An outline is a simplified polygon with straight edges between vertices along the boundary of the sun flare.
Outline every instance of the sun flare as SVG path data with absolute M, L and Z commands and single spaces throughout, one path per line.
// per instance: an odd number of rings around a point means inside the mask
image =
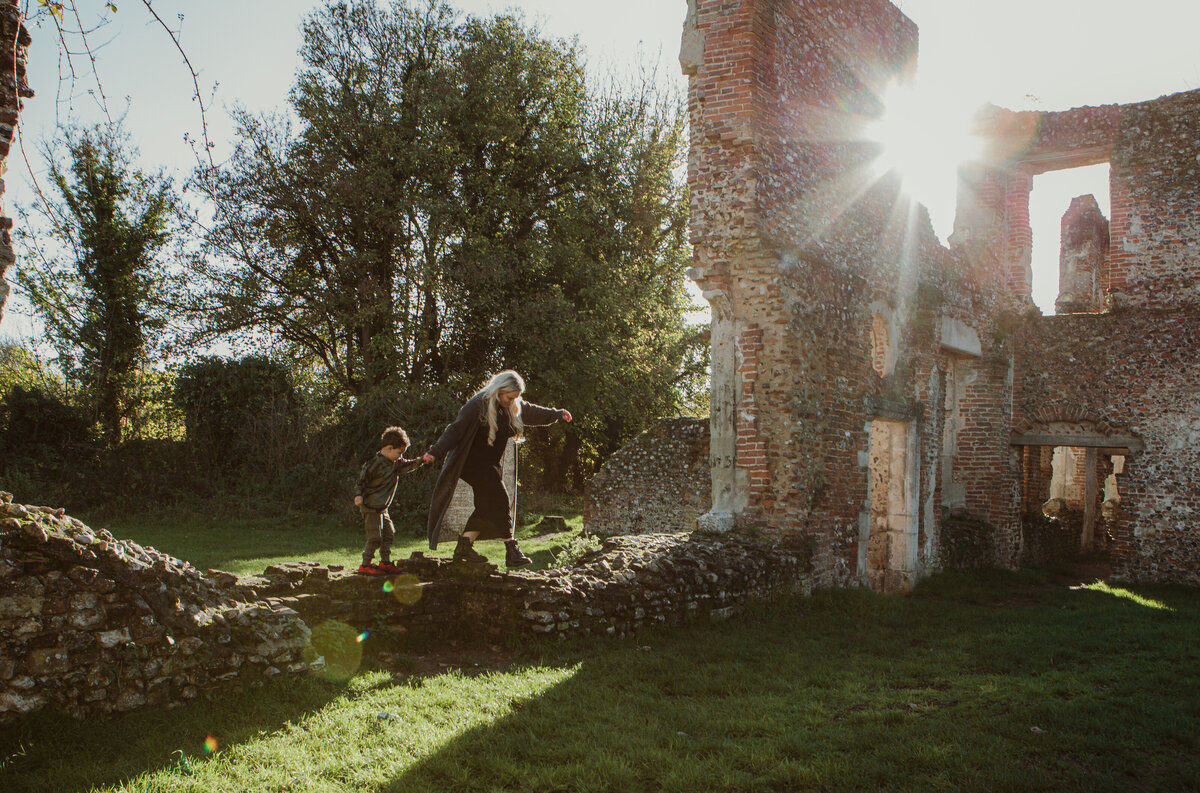
M 974 109 L 962 106 L 951 98 L 914 85 L 895 84 L 883 96 L 884 113 L 877 119 L 866 126 L 864 137 L 880 145 L 880 152 L 873 165 L 877 177 L 892 173 L 898 175 L 906 193 L 933 210 L 940 205 L 954 205 L 957 171 L 959 164 L 980 157 L 982 140 L 970 132 L 970 118 Z

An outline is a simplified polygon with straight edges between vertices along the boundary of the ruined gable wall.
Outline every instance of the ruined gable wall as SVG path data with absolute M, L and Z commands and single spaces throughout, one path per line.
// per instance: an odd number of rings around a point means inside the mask
M 1112 428 L 1112 434 L 1130 433 L 1144 441 L 1146 450 L 1126 457 L 1124 472 L 1117 477 L 1122 506 L 1111 551 L 1114 574 L 1130 580 L 1200 584 L 1200 472 L 1195 453 L 1200 443 L 1200 311 L 1144 312 L 1125 311 L 1106 314 L 1087 314 L 1046 317 L 1026 322 L 1017 334 L 1017 397 L 1013 423 L 1019 430 L 1063 419 L 1093 421 Z
M 1200 305 L 1200 170 L 1200 89 L 1122 107 L 1122 122 L 1110 162 L 1110 179 L 1112 198 L 1108 286 L 1116 307 L 1165 308 Z
M 1001 252 L 1005 283 L 1015 299 L 1028 303 L 1030 274 L 1027 249 L 1031 241 L 1028 218 L 1028 200 L 1034 174 L 1106 162 L 1110 165 L 1111 222 L 1107 266 L 1100 274 L 1100 286 L 1108 305 L 1117 307 L 1166 308 L 1200 303 L 1200 219 L 1194 209 L 1200 194 L 1200 98 L 1199 89 L 1135 104 L 1083 107 L 1057 112 L 1014 112 L 992 107 L 980 115 L 979 126 L 989 141 L 987 164 L 980 173 L 977 194 L 985 212 L 993 206 L 1002 206 L 1001 224 L 991 244 Z
M 1018 324 L 1013 422 L 1016 429 L 1084 419 L 1143 439 L 1146 450 L 1129 456 L 1118 483 L 1123 496 L 1112 553 L 1116 574 L 1135 580 L 1197 582 L 1200 541 L 1195 529 L 1200 503 L 1200 472 L 1188 452 L 1200 438 L 1199 356 L 1196 351 L 1200 273 L 1200 90 L 1128 105 L 1082 108 L 1056 113 L 1011 114 L 995 129 L 1011 149 L 1012 168 L 1042 170 L 1109 161 L 1112 209 L 1106 260 L 1099 264 L 1098 281 L 1105 298 L 1102 306 L 1090 299 L 1073 308 L 1107 310 L 1111 313 L 1029 317 Z
M 690 47 L 692 146 L 689 174 L 696 262 L 692 274 L 713 304 L 713 413 L 714 511 L 728 507 L 737 520 L 782 532 L 806 532 L 818 540 L 814 566 L 827 583 L 844 583 L 858 574 L 868 493 L 869 421 L 876 417 L 909 422 L 915 434 L 913 465 L 920 467 L 920 501 L 923 566 L 935 563 L 937 468 L 940 453 L 946 357 L 938 347 L 943 316 L 976 329 L 986 358 L 1000 356 L 1002 367 L 985 367 L 984 380 L 1000 386 L 987 406 L 996 414 L 963 430 L 982 430 L 1007 465 L 1005 395 L 1009 382 L 1006 353 L 996 351 L 988 325 L 998 303 L 996 290 L 972 277 L 975 261 L 951 254 L 937 244 L 925 214 L 901 199 L 895 179 L 876 180 L 867 166 L 876 148 L 862 139 L 862 124 L 880 112 L 879 97 L 889 78 L 909 70 L 916 46 L 916 28 L 889 3 L 781 2 L 697 3 L 693 25 L 703 45 Z M 878 313 L 890 329 L 896 366 L 885 374 L 875 372 L 872 339 Z M 1011 504 L 992 510 L 998 464 L 984 452 L 976 458 L 985 479 L 974 490 L 987 493 L 983 512 L 1016 513 Z M 746 87 L 764 94 L 715 116 L 709 100 Z M 732 189 L 722 166 L 737 157 L 746 164 L 745 182 Z M 746 61 L 729 66 L 728 53 L 741 53 Z M 723 502 L 722 487 L 735 494 Z M 729 460 L 731 473 L 717 470 Z

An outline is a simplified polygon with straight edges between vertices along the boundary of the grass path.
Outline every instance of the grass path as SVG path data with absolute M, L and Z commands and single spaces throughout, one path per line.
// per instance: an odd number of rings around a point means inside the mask
M 937 575 L 905 599 L 858 590 L 826 592 L 764 608 L 728 622 L 616 640 L 513 650 L 504 659 L 463 655 L 427 674 L 405 674 L 416 662 L 380 666 L 368 647 L 366 668 L 344 686 L 304 677 L 160 713 L 136 713 L 99 723 L 78 724 L 42 714 L 0 734 L 0 791 L 23 791 L 794 791 L 1180 791 L 1200 789 L 1200 595 L 1186 589 L 1123 588 L 1101 584 L 1071 588 L 1044 572 L 986 573 Z M 219 749 L 206 755 L 203 742 L 211 734 Z

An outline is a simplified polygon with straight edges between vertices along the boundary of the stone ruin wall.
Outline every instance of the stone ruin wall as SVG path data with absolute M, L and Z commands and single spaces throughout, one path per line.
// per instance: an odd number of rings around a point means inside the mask
M 146 707 L 169 707 L 285 674 L 353 672 L 341 659 L 349 649 L 373 663 L 387 665 L 387 651 L 420 651 L 519 638 L 538 640 L 595 635 L 633 636 L 642 629 L 732 617 L 749 604 L 810 591 L 809 548 L 761 539 L 681 533 L 611 538 L 566 569 L 500 572 L 495 565 L 454 563 L 417 554 L 398 563 L 404 574 L 391 577 L 362 576 L 308 561 L 270 566 L 262 575 L 239 578 L 216 570 L 203 573 L 173 557 L 93 529 L 55 509 L 13 504 L 6 493 L 0 508 L 0 725 L 39 710 L 54 710 L 78 717 L 106 715 Z
M 865 581 L 874 566 L 882 587 L 901 591 L 939 562 L 938 525 L 944 504 L 937 473 L 942 466 L 953 468 L 961 507 L 1000 527 L 999 558 L 1011 558 L 1020 540 L 1008 445 L 1008 341 L 991 330 L 1012 301 L 998 285 L 972 275 L 1004 272 L 1000 252 L 988 244 L 1004 231 L 994 193 L 978 196 L 979 211 L 956 231 L 962 240 L 975 242 L 975 255 L 955 254 L 939 246 L 923 210 L 899 205 L 895 179 L 873 181 L 867 166 L 876 149 L 861 139 L 862 124 L 880 112 L 877 98 L 889 80 L 909 74 L 916 47 L 916 27 L 887 2 L 698 2 L 686 22 L 681 62 L 688 75 L 692 143 L 688 175 L 692 198 L 693 277 L 710 301 L 713 317 L 713 511 L 700 521 L 723 529 L 750 523 L 780 534 L 806 534 L 816 542 L 814 568 L 823 585 Z M 945 453 L 947 380 L 957 377 L 956 443 L 971 454 Z
M 586 532 L 602 537 L 619 535 L 691 531 L 698 517 L 710 511 L 711 503 L 711 483 L 709 471 L 709 422 L 707 418 L 661 418 L 654 426 L 608 458 L 599 473 L 589 481 L 584 495 L 583 521 Z
M 893 181 L 873 179 L 864 165 L 875 152 L 860 136 L 861 124 L 881 112 L 877 98 L 888 81 L 908 75 L 916 49 L 916 28 L 888 2 L 692 1 L 684 33 L 680 64 L 688 75 L 692 142 L 689 163 L 695 279 L 713 308 L 712 509 L 698 524 L 724 529 L 750 524 L 780 534 L 806 534 L 816 542 L 815 574 L 822 585 L 858 582 L 898 592 L 951 557 L 989 555 L 992 563 L 1011 566 L 1060 547 L 1062 538 L 1033 537 L 1021 518 L 1044 487 L 1044 456 L 1067 437 L 1085 438 L 1093 478 L 1109 474 L 1115 450 L 1127 453 L 1118 478 L 1122 508 L 1111 517 L 1113 568 L 1126 579 L 1193 582 L 1200 559 L 1196 528 L 1199 471 L 1189 449 L 1197 435 L 1196 299 L 1200 291 L 1200 111 L 1197 91 L 1131 104 L 1026 114 L 988 106 L 976 118 L 988 153 L 960 170 L 958 209 L 948 249 L 937 243 L 922 211 L 905 205 Z M 1105 219 L 1082 198 L 1064 220 L 1062 316 L 1042 317 L 1032 302 L 1030 192 L 1039 173 L 1109 162 L 1113 218 Z M 965 534 L 952 554 L 939 548 L 946 519 Z M 1089 502 L 1085 542 L 1099 508 Z M 984 543 L 973 540 L 985 524 L 992 532 Z
M 262 603 L 237 586 L 233 576 L 207 576 L 180 560 L 91 528 L 55 509 L 14 504 L 9 494 L 0 495 L 0 722 L 47 707 L 79 716 L 128 711 L 146 705 L 169 706 L 196 698 L 201 694 L 306 668 L 300 657 L 308 630 L 295 611 Z
M 1200 350 L 1200 305 L 1200 90 L 1132 104 L 1081 108 L 1053 113 L 994 114 L 991 136 L 1008 150 L 1006 169 L 1030 173 L 1104 162 L 1109 163 L 1112 219 L 1105 220 L 1089 196 L 1075 201 L 1064 217 L 1062 291 L 1056 316 L 1027 313 L 1015 328 L 1013 433 L 1063 431 L 1132 440 L 1139 447 L 1124 455 L 1123 469 L 1116 475 L 1121 508 L 1109 518 L 1113 535 L 1110 549 L 1115 576 L 1131 580 L 1200 584 L 1200 468 L 1192 451 L 1200 440 Z M 1026 489 L 1034 501 L 1043 490 L 1047 473 L 1027 454 Z M 1100 481 L 1111 471 L 1110 449 L 1099 448 L 1093 476 Z M 1099 293 L 1079 300 L 1079 281 L 1095 282 Z M 1099 522 L 1102 504 L 1083 504 Z
M 0 0 L 0 177 L 8 170 L 6 162 L 18 122 L 22 98 L 32 97 L 33 93 L 26 80 L 26 51 L 31 39 L 23 24 L 18 0 Z M 6 273 L 16 260 L 11 238 L 12 220 L 8 217 L 0 217 L 0 322 L 2 322 L 9 291 Z M 0 178 L 0 201 L 4 193 L 4 181 Z M 0 202 L 0 213 L 4 205 Z

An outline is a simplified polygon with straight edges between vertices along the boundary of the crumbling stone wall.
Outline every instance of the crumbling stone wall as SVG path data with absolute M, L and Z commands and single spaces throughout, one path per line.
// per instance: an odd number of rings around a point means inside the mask
M 1024 431 L 1062 421 L 1087 422 L 1101 436 L 1133 436 L 1144 442 L 1144 450 L 1125 455 L 1124 469 L 1116 477 L 1122 499 L 1111 548 L 1114 573 L 1126 579 L 1200 584 L 1200 469 L 1194 452 L 1200 445 L 1200 312 L 1182 311 L 1131 311 L 1032 318 L 1017 333 L 1016 429 Z
M 689 78 L 693 267 L 690 272 L 712 306 L 711 511 L 697 522 L 719 530 L 755 525 L 775 534 L 804 534 L 815 542 L 814 573 L 822 584 L 860 583 L 900 591 L 938 565 L 990 552 L 993 564 L 1014 565 L 1035 555 L 1030 543 L 1050 546 L 1023 527 L 1021 516 L 1045 487 L 1046 449 L 1078 446 L 1084 458 L 1081 547 L 1089 548 L 1102 521 L 1112 532 L 1111 554 L 1118 576 L 1193 582 L 1200 559 L 1194 504 L 1199 465 L 1180 448 L 1195 441 L 1194 417 L 1200 415 L 1193 333 L 1200 283 L 1200 90 L 1132 104 L 1020 113 L 989 106 L 978 113 L 975 131 L 987 139 L 984 156 L 960 169 L 958 208 L 948 250 L 936 242 L 923 215 L 888 177 L 879 178 L 867 166 L 877 149 L 863 137 L 863 123 L 879 115 L 885 86 L 910 74 L 916 47 L 916 28 L 884 0 L 850 3 L 785 0 L 691 0 L 680 60 Z M 1032 301 L 1030 193 L 1038 173 L 1106 162 L 1110 165 L 1112 219 L 1081 197 L 1065 217 L 1061 317 L 1042 317 Z M 1102 519 L 1098 483 L 1124 457 L 1120 506 Z M 948 517 L 958 526 L 990 526 L 991 536 L 942 534 Z M 943 539 L 963 546 L 938 552 Z
M 149 705 L 167 707 L 194 698 L 202 693 L 259 681 L 274 675 L 305 668 L 301 659 L 307 628 L 294 611 L 250 600 L 236 585 L 205 575 L 178 559 L 92 529 L 58 509 L 13 504 L 7 493 L 0 495 L 0 723 L 41 708 L 55 708 L 77 716 L 107 714 Z
M 901 592 L 939 563 L 938 539 L 943 500 L 997 527 L 996 554 L 1011 560 L 1019 543 L 1019 522 L 1008 440 L 1011 355 L 1006 334 L 994 332 L 1001 314 L 1017 305 L 1002 285 L 1003 257 L 989 242 L 1004 232 L 1003 213 L 992 193 L 980 193 L 980 211 L 963 219 L 955 233 L 965 252 L 948 251 L 936 241 L 926 214 L 905 197 L 895 176 L 879 179 L 869 166 L 879 148 L 865 139 L 864 124 L 882 112 L 881 97 L 889 83 L 912 75 L 917 29 L 894 6 L 882 0 L 858 3 L 749 0 L 733 4 L 698 0 L 691 5 L 680 62 L 688 75 L 692 143 L 688 177 L 692 199 L 693 276 L 713 308 L 713 390 L 711 415 L 713 508 L 699 524 L 721 529 L 755 525 L 780 535 L 803 534 L 815 543 L 814 571 L 823 585 L 859 581 Z M 955 487 L 942 491 L 941 468 Z
M 741 536 L 661 534 L 611 538 L 570 567 L 556 570 L 499 572 L 496 566 L 458 563 L 416 555 L 398 563 L 403 573 L 385 577 L 355 575 L 339 567 L 303 562 L 271 566 L 261 575 L 240 578 L 217 570 L 203 574 L 178 559 L 92 529 L 58 510 L 14 504 L 6 493 L 0 508 L 0 724 L 47 707 L 79 716 L 112 714 L 145 706 L 170 707 L 208 692 L 254 683 L 279 674 L 332 670 L 339 643 L 355 645 L 383 632 L 412 650 L 442 649 L 453 644 L 598 635 L 629 636 L 645 628 L 727 618 L 753 603 L 811 590 L 809 546 Z
M 649 627 L 686 625 L 698 619 L 724 619 L 752 604 L 810 590 L 809 548 L 749 537 L 670 533 L 608 538 L 600 550 L 587 554 L 570 567 L 552 570 L 500 572 L 494 564 L 463 564 L 420 556 L 396 562 L 403 574 L 386 578 L 358 576 L 337 569 L 303 563 L 271 567 L 260 577 L 242 580 L 274 606 L 297 610 L 311 626 L 334 619 L 361 629 L 385 629 L 398 633 L 404 643 L 418 647 L 459 642 L 492 642 L 515 638 L 564 638 L 592 635 L 630 635 Z
M 0 175 L 8 156 L 21 108 L 21 99 L 34 96 L 26 80 L 26 52 L 31 39 L 22 22 L 22 16 L 18 0 L 0 0 Z M 9 289 L 5 276 L 7 271 L 15 261 L 11 237 L 12 219 L 7 217 L 0 217 L 0 322 L 2 322 Z M 0 200 L 4 192 L 4 183 L 0 179 Z M 4 206 L 0 204 L 0 214 Z
M 585 494 L 583 515 L 585 530 L 602 538 L 615 535 L 690 531 L 698 517 L 708 512 L 711 504 L 711 482 L 709 474 L 709 423 L 707 418 L 662 418 L 651 428 L 606 460 L 601 470 L 588 484 Z

